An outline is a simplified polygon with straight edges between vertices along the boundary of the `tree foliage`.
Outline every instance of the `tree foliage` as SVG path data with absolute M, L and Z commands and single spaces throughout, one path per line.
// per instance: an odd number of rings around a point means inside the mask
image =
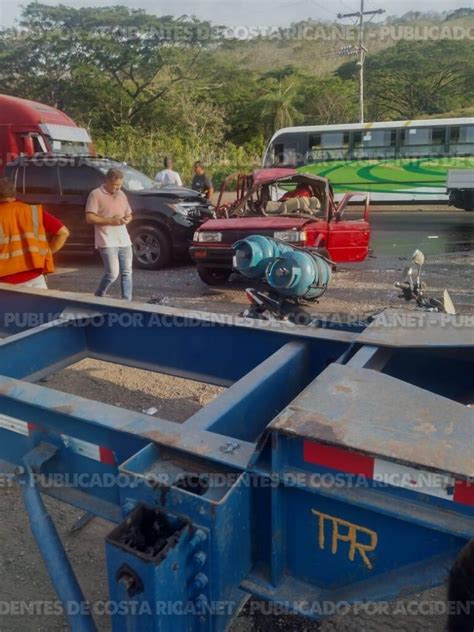
M 446 41 L 414 42 L 404 41 L 368 59 L 367 68 L 367 94 L 370 104 L 370 112 L 373 118 L 384 119 L 397 117 L 402 119 L 417 118 L 439 114 L 454 108 L 472 103 L 474 96 L 474 50 L 471 42 Z
M 8 31 L 4 34 L 0 56 L 3 70 L 0 75 L 0 89 L 7 91 L 15 90 L 52 101 L 59 107 L 69 106 L 71 88 L 78 86 L 94 99 L 93 106 L 105 102 L 109 117 L 114 124 L 135 123 L 141 116 L 145 116 L 154 103 L 164 98 L 172 87 L 179 82 L 196 80 L 196 63 L 203 46 L 198 40 L 199 29 L 210 27 L 208 23 L 195 20 L 152 16 L 140 10 L 131 10 L 121 6 L 73 9 L 62 5 L 53 7 L 33 2 L 25 8 L 20 23 L 21 31 Z
M 131 161 L 152 172 L 165 153 L 174 152 L 176 163 L 188 171 L 193 160 L 203 157 L 226 168 L 259 161 L 266 141 L 276 129 L 297 124 L 327 124 L 356 122 L 358 115 L 358 75 L 356 65 L 335 54 L 344 43 L 339 37 L 324 39 L 336 25 L 316 20 L 297 23 L 269 37 L 261 36 L 245 41 L 215 36 L 210 24 L 191 17 L 158 16 L 120 6 L 74 8 L 67 6 L 51 6 L 35 2 L 25 6 L 18 28 L 0 30 L 0 92 L 42 101 L 63 109 L 79 123 L 89 127 L 100 149 Z M 366 64 L 366 117 L 375 120 L 402 119 L 437 115 L 447 111 L 466 111 L 474 104 L 474 49 L 470 40 L 430 40 L 396 41 L 385 35 L 381 25 L 372 24 L 366 29 L 370 49 Z M 429 24 L 472 29 L 474 17 L 470 8 L 443 14 L 407 14 L 399 18 L 388 18 L 384 24 L 394 28 Z M 305 27 L 313 37 L 299 38 Z

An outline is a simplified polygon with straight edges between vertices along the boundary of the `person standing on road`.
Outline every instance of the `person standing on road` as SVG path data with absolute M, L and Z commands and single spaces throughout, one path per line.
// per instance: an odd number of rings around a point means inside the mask
M 194 176 L 192 182 L 192 189 L 198 192 L 204 194 L 209 201 L 212 196 L 214 191 L 213 184 L 211 179 L 205 172 L 203 164 L 201 161 L 196 161 L 194 165 Z
M 164 169 L 157 173 L 155 177 L 156 182 L 163 186 L 168 185 L 175 185 L 182 188 L 183 184 L 180 175 L 175 171 L 173 169 L 173 161 L 170 156 L 166 156 L 164 160 Z
M 128 301 L 132 301 L 132 251 L 131 240 L 126 227 L 132 219 L 132 212 L 127 198 L 122 189 L 124 174 L 118 169 L 112 168 L 107 172 L 104 184 L 90 193 L 86 205 L 86 223 L 94 225 L 95 233 L 95 246 L 100 252 L 104 265 L 104 274 L 95 293 L 96 296 L 105 296 L 113 283 L 117 280 L 120 274 L 122 297 Z
M 19 287 L 23 286 L 44 289 L 48 289 L 44 275 L 54 272 L 54 266 L 53 255 L 59 251 L 64 245 L 69 236 L 69 231 L 58 219 L 43 210 L 42 205 L 29 205 L 15 199 L 15 185 L 7 178 L 1 178 L 0 183 L 0 282 L 13 284 Z

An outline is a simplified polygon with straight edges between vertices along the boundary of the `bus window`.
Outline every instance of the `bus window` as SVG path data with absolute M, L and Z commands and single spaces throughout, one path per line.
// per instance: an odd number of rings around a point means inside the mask
M 459 126 L 451 127 L 449 131 L 449 154 L 453 156 L 460 155 L 471 155 L 474 151 L 474 126 Z
M 349 132 L 329 132 L 322 135 L 322 146 L 325 148 L 335 148 L 339 149 L 344 148 L 348 148 L 349 144 Z
M 338 159 L 340 160 L 346 158 L 349 147 L 350 136 L 349 132 L 343 132 L 335 131 L 333 132 L 326 132 L 321 135 L 321 151 L 323 159 L 330 160 Z
M 364 157 L 363 142 L 363 131 L 355 131 L 352 133 L 351 156 L 352 159 L 360 159 Z
M 321 138 L 321 134 L 310 134 L 309 137 L 308 147 L 309 151 L 322 149 L 321 148 L 321 144 L 322 140 Z
M 446 141 L 446 136 L 447 128 L 443 127 L 434 127 L 432 133 L 432 144 L 436 146 L 440 146 L 445 145 Z
M 396 149 L 396 130 L 372 129 L 354 133 L 353 140 L 353 158 L 388 158 L 395 157 Z
M 400 137 L 400 156 L 425 156 L 432 153 L 432 143 L 431 141 L 433 128 L 425 127 L 419 128 L 408 128 L 402 129 Z
M 273 166 L 296 166 L 297 162 L 297 157 L 296 146 L 281 143 L 277 143 L 274 147 L 274 155 Z
M 264 156 L 263 165 L 264 168 L 269 168 L 275 165 L 276 163 L 275 158 L 276 146 L 272 144 L 269 144 L 267 148 L 266 152 Z
M 431 148 L 425 153 L 435 156 L 439 156 L 446 155 L 447 151 L 447 127 L 434 127 L 431 131 Z
M 303 140 L 302 135 L 294 134 L 281 134 L 276 137 L 273 146 L 266 157 L 266 164 L 269 166 L 289 166 L 294 167 L 303 164 L 303 158 L 307 153 L 306 146 L 303 145 L 305 140 L 307 144 L 307 135 Z
M 363 143 L 362 138 L 363 135 L 361 131 L 356 131 L 354 132 L 353 133 L 353 149 L 357 149 L 362 147 Z
M 470 125 L 472 126 L 463 126 L 461 129 L 460 141 L 466 143 L 474 143 L 474 126 Z
M 308 139 L 308 148 L 307 161 L 310 162 L 313 160 L 322 159 L 321 148 L 321 142 L 322 144 L 321 134 L 317 134 L 309 134 Z
M 273 158 L 273 164 L 275 165 L 279 165 L 284 163 L 284 146 L 282 143 L 278 143 L 274 145 Z

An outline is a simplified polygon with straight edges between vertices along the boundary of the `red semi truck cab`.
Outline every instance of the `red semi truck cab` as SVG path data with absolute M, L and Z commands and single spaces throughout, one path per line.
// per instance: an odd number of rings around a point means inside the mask
M 6 95 L 0 95 L 0 173 L 2 173 L 6 164 L 22 155 L 32 155 L 36 153 L 87 154 L 93 153 L 92 141 L 87 131 L 83 128 L 78 127 L 72 119 L 56 108 L 37 102 Z

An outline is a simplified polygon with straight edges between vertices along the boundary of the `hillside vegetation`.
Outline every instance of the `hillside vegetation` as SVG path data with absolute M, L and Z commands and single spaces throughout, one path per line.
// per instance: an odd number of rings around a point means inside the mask
M 353 27 L 315 19 L 245 39 L 231 39 L 229 32 L 192 17 L 157 16 L 119 6 L 75 9 L 32 3 L 25 7 L 17 28 L 0 31 L 0 92 L 53 104 L 90 129 L 99 150 L 129 161 L 152 174 L 166 153 L 173 153 L 177 167 L 189 178 L 193 160 L 201 158 L 210 164 L 217 179 L 234 168 L 247 168 L 260 162 L 264 144 L 274 130 L 287 125 L 354 122 L 358 117 L 358 75 L 354 57 L 339 53 L 357 44 Z M 474 114 L 474 9 L 460 9 L 451 13 L 433 14 L 412 13 L 367 26 L 366 115 L 367 121 L 443 116 L 464 116 Z

